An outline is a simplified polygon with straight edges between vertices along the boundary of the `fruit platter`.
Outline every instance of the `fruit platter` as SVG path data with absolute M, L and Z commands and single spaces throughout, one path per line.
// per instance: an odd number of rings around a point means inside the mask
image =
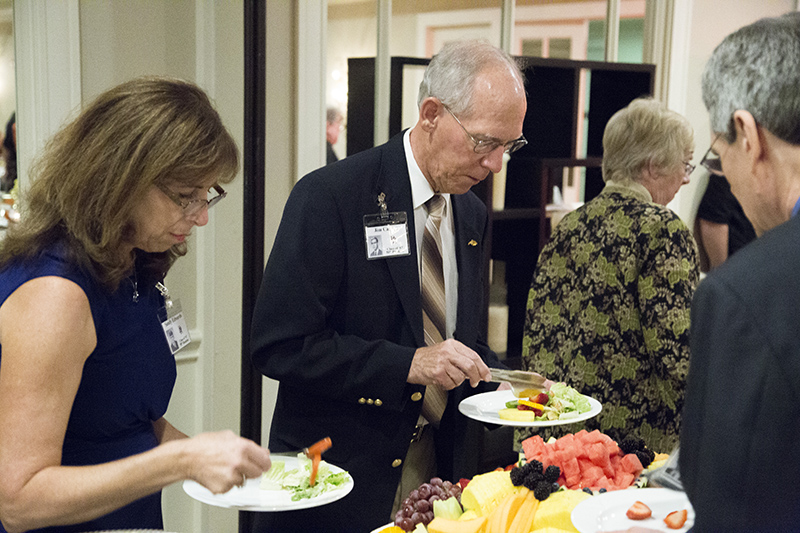
M 692 527 L 694 514 L 683 493 L 660 488 L 647 488 L 647 474 L 665 463 L 669 455 L 653 453 L 640 439 L 630 435 L 618 443 L 600 431 L 582 431 L 545 442 L 538 434 L 523 441 L 519 462 L 455 482 L 434 478 L 409 493 L 396 513 L 394 523 L 376 529 L 372 533 L 582 533 L 625 530 L 637 526 L 647 531 L 686 531 Z

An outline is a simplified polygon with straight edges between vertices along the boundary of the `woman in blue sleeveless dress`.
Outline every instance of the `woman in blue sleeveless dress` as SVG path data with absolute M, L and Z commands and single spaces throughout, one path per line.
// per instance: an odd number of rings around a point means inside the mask
M 186 253 L 186 239 L 193 227 L 207 224 L 209 208 L 226 194 L 218 184 L 231 182 L 238 170 L 238 150 L 206 95 L 193 84 L 162 78 L 136 78 L 101 95 L 51 140 L 34 170 L 34 181 L 22 203 L 25 214 L 0 245 L 0 532 L 37 531 L 70 532 L 115 529 L 162 528 L 160 492 L 165 485 L 191 478 L 219 494 L 270 468 L 269 451 L 228 431 L 188 437 L 164 420 L 176 375 L 175 361 L 162 324 L 166 317 L 163 279 L 176 258 Z

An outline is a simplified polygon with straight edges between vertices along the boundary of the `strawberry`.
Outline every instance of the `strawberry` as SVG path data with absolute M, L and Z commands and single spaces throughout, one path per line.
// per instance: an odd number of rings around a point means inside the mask
M 467 486 L 470 481 L 470 479 L 464 478 L 460 478 L 458 482 L 462 490 Z
M 548 394 L 544 392 L 541 392 L 536 396 L 530 399 L 535 403 L 537 403 L 543 405 L 543 406 L 548 404 L 549 398 Z
M 686 522 L 688 513 L 686 509 L 678 511 L 674 511 L 668 514 L 666 518 L 664 519 L 664 523 L 671 529 L 681 529 Z
M 627 517 L 632 520 L 643 520 L 649 518 L 652 514 L 651 509 L 646 505 L 640 501 L 636 501 L 628 510 L 626 514 Z

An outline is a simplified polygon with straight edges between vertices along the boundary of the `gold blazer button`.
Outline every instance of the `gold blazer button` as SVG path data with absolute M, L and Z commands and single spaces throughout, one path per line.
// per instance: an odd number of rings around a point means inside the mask
M 392 467 L 396 468 L 400 466 L 401 465 L 403 461 L 400 459 L 395 459 L 392 463 Z
M 421 400 L 422 399 L 422 395 L 420 392 L 416 392 L 411 395 L 411 400 L 416 402 Z

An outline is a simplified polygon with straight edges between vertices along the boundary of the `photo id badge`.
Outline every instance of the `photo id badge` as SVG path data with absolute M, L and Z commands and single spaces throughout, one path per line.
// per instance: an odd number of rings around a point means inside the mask
M 364 215 L 364 225 L 366 252 L 367 259 L 372 260 L 406 256 L 410 255 L 409 234 L 406 212 L 390 212 L 374 215 Z
M 155 285 L 165 299 L 165 306 L 159 310 L 159 318 L 170 350 L 173 355 L 190 343 L 191 339 L 189 333 L 182 310 L 180 300 L 175 300 L 171 299 L 165 286 L 160 282 Z

